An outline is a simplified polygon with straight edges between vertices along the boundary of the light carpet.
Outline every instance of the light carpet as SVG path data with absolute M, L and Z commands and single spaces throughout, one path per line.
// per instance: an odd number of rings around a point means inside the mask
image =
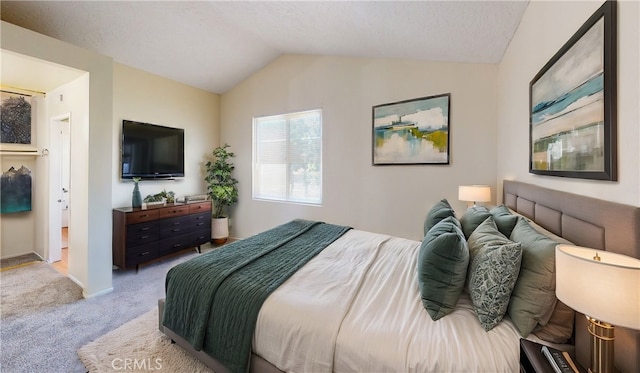
M 89 343 L 78 350 L 79 357 L 89 372 L 119 372 L 128 370 L 143 371 L 178 372 L 208 373 L 212 371 L 176 344 L 172 344 L 170 339 L 158 330 L 158 309 L 154 309 L 124 324 L 120 327 Z
M 2 305 L 1 320 L 52 308 L 77 301 L 82 299 L 82 289 L 72 281 L 58 272 L 45 262 L 36 262 L 31 264 L 27 263 L 3 270 L 0 274 L 0 301 Z

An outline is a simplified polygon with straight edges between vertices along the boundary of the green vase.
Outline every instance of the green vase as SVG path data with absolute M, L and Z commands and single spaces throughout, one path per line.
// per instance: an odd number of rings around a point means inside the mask
M 133 208 L 137 208 L 142 207 L 142 199 L 141 194 L 139 190 L 138 182 L 135 182 L 132 197 L 132 206 Z

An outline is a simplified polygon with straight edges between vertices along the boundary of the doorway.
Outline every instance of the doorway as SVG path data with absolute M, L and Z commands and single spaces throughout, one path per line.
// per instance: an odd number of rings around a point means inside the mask
M 51 118 L 49 160 L 49 175 L 50 179 L 49 188 L 50 201 L 49 210 L 49 250 L 48 261 L 58 270 L 64 274 L 68 275 L 68 265 L 70 254 L 70 249 L 71 205 L 71 139 L 71 115 L 68 113 L 63 115 Z

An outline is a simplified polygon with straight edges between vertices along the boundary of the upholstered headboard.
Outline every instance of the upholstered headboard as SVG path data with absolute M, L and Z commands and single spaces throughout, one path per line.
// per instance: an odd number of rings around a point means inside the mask
M 554 190 L 520 182 L 505 180 L 503 184 L 503 203 L 513 210 L 529 218 L 546 229 L 580 246 L 604 250 L 640 258 L 640 208 Z M 615 332 L 615 366 L 622 372 L 640 372 L 640 331 L 616 327 Z M 578 361 L 585 367 L 589 366 L 590 347 L 586 319 L 580 314 L 576 313 L 576 353 Z

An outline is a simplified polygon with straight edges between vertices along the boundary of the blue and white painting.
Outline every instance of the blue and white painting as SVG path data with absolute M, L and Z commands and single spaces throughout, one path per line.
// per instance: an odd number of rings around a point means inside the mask
M 1 175 L 0 180 L 0 213 L 14 213 L 18 212 L 31 211 L 32 207 L 32 185 L 31 170 L 23 166 L 16 170 L 13 166 Z
M 449 164 L 449 108 L 450 94 L 439 95 L 375 106 L 373 108 L 373 164 Z
M 601 18 L 556 61 L 531 87 L 531 170 L 560 171 L 604 171 L 605 163 L 604 59 L 604 18 Z

